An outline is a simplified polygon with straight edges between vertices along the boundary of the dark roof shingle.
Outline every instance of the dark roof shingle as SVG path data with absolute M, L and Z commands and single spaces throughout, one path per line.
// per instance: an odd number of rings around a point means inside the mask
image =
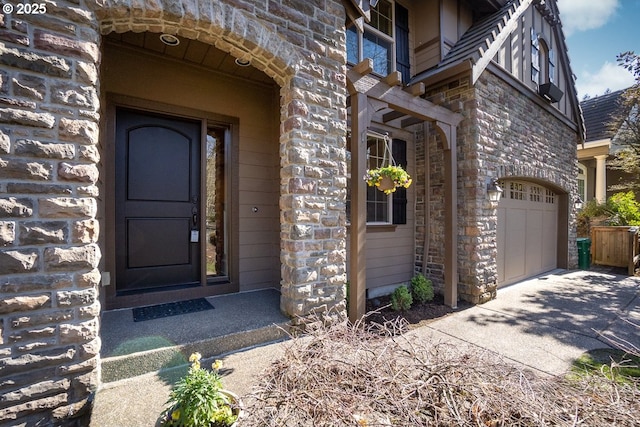
M 616 133 L 611 128 L 610 124 L 612 120 L 612 116 L 620 107 L 621 97 L 625 90 L 621 90 L 585 100 L 580 103 L 583 115 L 586 131 L 586 137 L 585 142 L 595 141 L 613 137 Z

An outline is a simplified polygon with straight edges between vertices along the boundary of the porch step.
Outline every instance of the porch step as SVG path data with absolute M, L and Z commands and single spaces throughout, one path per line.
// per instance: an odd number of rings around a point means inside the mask
M 288 322 L 283 323 L 206 339 L 200 341 L 136 352 L 119 356 L 102 358 L 101 379 L 103 383 L 112 382 L 182 365 L 188 364 L 189 355 L 194 352 L 200 352 L 203 358 L 217 357 L 223 354 L 259 345 L 277 341 L 287 338 Z
M 205 358 L 214 357 L 234 351 L 287 338 L 289 319 L 280 312 L 280 292 L 274 288 L 257 291 L 234 294 L 207 298 L 215 309 L 137 322 L 133 321 L 132 309 L 106 311 L 102 313 L 100 333 L 102 341 L 101 358 L 101 374 L 102 382 L 111 382 L 164 369 L 187 364 L 190 354 L 197 351 Z

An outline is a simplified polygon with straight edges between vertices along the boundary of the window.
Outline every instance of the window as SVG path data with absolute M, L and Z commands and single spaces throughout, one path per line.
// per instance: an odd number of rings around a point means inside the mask
M 374 187 L 367 186 L 367 223 L 390 223 L 391 214 L 390 210 L 391 206 L 390 200 L 392 195 L 387 195 L 383 192 L 378 190 Z M 391 152 L 391 146 L 387 147 L 387 142 L 381 137 L 369 135 L 367 138 L 367 168 L 372 169 L 388 165 Z
M 531 29 L 531 77 L 534 82 L 538 84 L 540 83 L 540 46 L 537 33 L 532 27 Z
M 541 202 L 542 198 L 542 192 L 543 188 L 539 186 L 531 186 L 530 191 L 530 201 L 535 202 Z
M 403 188 L 397 188 L 395 192 L 388 196 L 374 187 L 367 186 L 367 200 L 366 204 L 367 220 L 367 224 L 406 224 L 407 189 Z M 377 135 L 367 135 L 367 169 L 375 168 L 389 163 L 390 153 L 396 163 L 406 168 L 407 163 L 406 158 L 406 141 L 395 139 L 391 141 L 385 142 L 385 138 Z M 350 153 L 348 151 L 347 156 L 348 177 L 346 211 L 348 219 L 351 215 L 351 197 L 350 190 L 351 186 Z M 385 150 L 389 150 L 385 156 Z
M 578 165 L 579 170 L 578 175 L 578 195 L 582 201 L 587 202 L 587 186 L 586 182 L 587 178 L 587 168 L 581 164 Z
M 225 128 L 215 127 L 209 127 L 206 138 L 206 164 L 205 168 L 206 174 L 206 269 L 208 277 L 228 275 L 226 233 L 225 219 L 227 215 L 225 201 L 225 191 L 226 187 L 225 180 Z
M 548 53 L 548 81 L 552 83 L 554 82 L 555 68 L 555 52 L 549 48 Z
M 526 187 L 521 183 L 515 182 L 510 182 L 509 185 L 509 198 L 515 200 L 526 200 L 526 196 L 525 195 L 526 191 Z
M 549 82 L 553 83 L 555 74 L 555 53 L 543 39 L 539 37 L 535 30 L 532 27 L 531 32 L 531 77 L 534 82 L 538 84 L 543 84 Z
M 352 64 L 356 64 L 365 58 L 371 58 L 373 61 L 373 72 L 380 75 L 385 76 L 394 71 L 394 43 L 393 4 L 387 0 L 380 0 L 375 8 L 371 8 L 371 21 L 365 24 L 365 29 L 364 34 L 360 33 L 354 25 L 347 29 L 347 61 Z
M 550 204 L 554 204 L 555 202 L 555 193 L 552 191 L 548 189 L 545 189 L 546 194 L 545 201 L 546 203 Z

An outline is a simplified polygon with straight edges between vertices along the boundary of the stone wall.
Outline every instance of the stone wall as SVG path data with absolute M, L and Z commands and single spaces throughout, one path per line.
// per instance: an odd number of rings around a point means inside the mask
M 97 87 L 97 64 L 99 60 L 99 33 L 90 13 L 73 4 L 47 3 L 47 14 L 39 16 L 0 15 L 0 206 L 0 394 L 0 419 L 13 425 L 24 423 L 52 422 L 74 416 L 83 410 L 96 386 L 100 344 L 98 333 L 99 304 L 98 291 L 101 249 L 97 244 L 100 224 L 96 221 L 98 188 L 98 132 L 99 110 Z
M 578 136 L 573 130 L 544 108 L 489 71 L 485 71 L 474 86 L 470 86 L 469 78 L 464 77 L 432 90 L 429 95 L 443 94 L 447 102 L 456 101 L 463 104 L 465 118 L 458 127 L 457 154 L 458 178 L 458 291 L 460 299 L 479 304 L 496 297 L 497 284 L 496 245 L 497 225 L 496 209 L 488 200 L 486 194 L 486 179 L 491 178 L 503 178 L 516 177 L 541 182 L 574 196 L 577 192 L 577 172 L 576 153 Z M 442 189 L 443 184 L 438 171 L 443 168 L 442 145 L 433 132 L 428 138 L 430 153 L 430 236 L 427 272 L 432 278 L 437 289 L 441 290 L 443 285 L 441 260 L 444 256 L 444 227 Z M 575 243 L 575 212 L 571 203 L 569 209 L 568 251 L 569 267 L 577 265 L 577 251 Z M 424 239 L 417 232 L 416 245 L 419 251 L 424 245 Z M 422 252 L 416 255 L 416 268 L 422 268 Z
M 0 395 L 0 420 L 13 424 L 41 424 L 82 425 L 98 380 L 99 364 L 100 266 L 102 248 L 98 207 L 105 203 L 97 183 L 111 178 L 100 175 L 100 124 L 102 111 L 99 74 L 101 33 L 116 31 L 167 32 L 213 44 L 237 57 L 251 53 L 253 65 L 272 77 L 281 87 L 281 217 L 282 309 L 290 315 L 305 315 L 322 306 L 344 313 L 346 168 L 345 163 L 346 97 L 344 11 L 341 1 L 232 1 L 186 0 L 182 2 L 161 2 L 76 0 L 47 2 L 45 15 L 0 15 Z

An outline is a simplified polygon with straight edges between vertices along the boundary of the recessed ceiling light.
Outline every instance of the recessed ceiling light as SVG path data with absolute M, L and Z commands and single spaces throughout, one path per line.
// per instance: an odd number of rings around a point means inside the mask
M 250 61 L 249 59 L 240 58 L 236 58 L 235 61 L 235 62 L 238 66 L 245 67 L 249 66 L 251 62 Z
M 170 34 L 161 34 L 160 36 L 160 40 L 165 44 L 169 46 L 176 46 L 180 44 L 180 40 L 174 35 Z

